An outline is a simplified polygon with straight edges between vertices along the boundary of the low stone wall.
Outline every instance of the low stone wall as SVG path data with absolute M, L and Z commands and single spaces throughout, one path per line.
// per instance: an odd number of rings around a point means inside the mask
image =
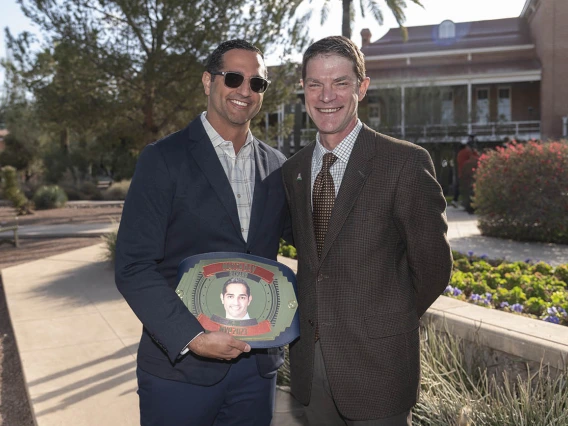
M 568 327 L 548 323 L 543 321 L 486 308 L 442 296 L 434 304 L 423 317 L 423 324 L 431 324 L 438 330 L 447 332 L 462 339 L 466 357 L 472 366 L 481 364 L 487 366 L 488 372 L 501 379 L 505 371 L 510 378 L 520 376 L 526 378 L 535 373 L 542 365 L 553 377 L 568 367 Z

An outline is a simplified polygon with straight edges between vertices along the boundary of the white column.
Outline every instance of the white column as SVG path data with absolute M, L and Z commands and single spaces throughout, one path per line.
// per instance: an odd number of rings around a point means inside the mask
M 468 110 L 467 115 L 468 113 L 468 119 L 467 117 L 468 123 L 468 134 L 472 134 L 472 86 L 471 82 L 468 82 L 467 87 L 467 94 Z
M 281 104 L 278 111 L 278 126 L 277 145 L 279 148 L 283 147 L 283 140 L 282 133 L 284 118 L 284 104 Z
M 564 138 L 568 137 L 568 116 L 564 116 L 563 118 L 562 116 L 563 126 L 563 138 Z
M 404 139 L 405 137 L 405 86 L 401 86 L 401 138 Z

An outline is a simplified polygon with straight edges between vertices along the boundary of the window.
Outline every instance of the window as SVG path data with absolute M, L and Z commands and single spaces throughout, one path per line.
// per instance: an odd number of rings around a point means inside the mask
M 500 87 L 498 90 L 498 120 L 507 122 L 511 121 L 511 89 L 508 87 Z
M 481 88 L 476 91 L 477 96 L 476 99 L 476 107 L 477 123 L 484 124 L 489 123 L 489 89 L 485 88 Z
M 439 38 L 442 39 L 455 38 L 455 25 L 452 21 L 448 20 L 444 20 L 439 26 Z
M 441 99 L 441 124 L 448 125 L 453 124 L 454 120 L 454 114 L 453 93 L 453 89 L 442 90 Z

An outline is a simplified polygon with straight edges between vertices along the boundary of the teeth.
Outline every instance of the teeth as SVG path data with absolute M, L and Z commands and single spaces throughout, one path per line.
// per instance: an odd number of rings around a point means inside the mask
M 337 111 L 341 108 L 330 108 L 328 109 L 320 109 L 320 112 L 327 113 L 332 113 Z
M 236 104 L 236 105 L 243 106 L 247 106 L 247 103 L 236 100 L 232 100 L 230 101 Z

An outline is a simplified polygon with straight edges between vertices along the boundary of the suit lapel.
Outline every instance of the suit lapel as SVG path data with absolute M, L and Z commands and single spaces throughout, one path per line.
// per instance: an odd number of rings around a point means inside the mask
M 303 157 L 298 164 L 297 170 L 293 176 L 293 185 L 295 185 L 298 196 L 297 208 L 299 216 L 299 221 L 293 225 L 301 228 L 297 234 L 305 239 L 304 244 L 310 257 L 312 264 L 318 264 L 318 260 L 317 249 L 313 224 L 312 211 L 311 188 L 311 169 L 313 152 L 315 147 L 315 142 L 301 150 Z
M 268 187 L 264 181 L 268 175 L 269 169 L 269 161 L 267 153 L 263 150 L 259 149 L 259 145 L 257 140 L 253 138 L 253 146 L 255 162 L 255 183 L 252 206 L 251 209 L 251 216 L 248 236 L 247 241 L 249 246 L 253 243 L 254 239 L 257 235 L 258 228 L 262 219 L 268 194 Z
M 333 243 L 337 237 L 344 223 L 356 200 L 357 200 L 367 178 L 372 171 L 371 160 L 376 154 L 375 146 L 373 142 L 374 138 L 374 134 L 363 125 L 352 151 L 344 174 L 339 192 L 334 205 L 322 251 L 320 262 L 323 262 Z
M 228 214 L 237 234 L 242 238 L 242 234 L 235 197 L 225 172 L 221 164 L 213 146 L 202 124 L 199 116 L 190 126 L 189 130 L 190 138 L 194 143 L 190 143 L 190 155 L 192 155 L 196 163 L 209 182 Z

